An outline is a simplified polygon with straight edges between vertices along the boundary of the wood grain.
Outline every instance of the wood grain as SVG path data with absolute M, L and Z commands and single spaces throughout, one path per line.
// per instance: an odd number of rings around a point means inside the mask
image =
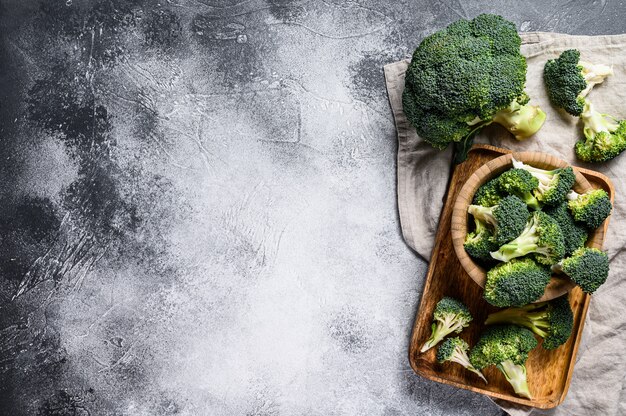
M 488 314 L 499 309 L 486 303 L 482 297 L 482 287 L 473 280 L 459 260 L 453 248 L 452 230 L 461 226 L 459 219 L 452 221 L 453 206 L 465 183 L 475 171 L 483 173 L 498 171 L 500 162 L 491 162 L 500 156 L 511 154 L 508 150 L 486 145 L 475 145 L 470 152 L 467 160 L 456 167 L 451 179 L 445 204 L 440 218 L 440 222 L 421 301 L 414 323 L 409 352 L 410 364 L 417 374 L 432 380 L 509 401 L 539 408 L 554 408 L 564 400 L 569 386 L 590 297 L 576 287 L 568 294 L 574 315 L 573 334 L 566 344 L 553 351 L 547 351 L 539 347 L 532 351 L 527 362 L 529 388 L 533 396 L 532 400 L 516 396 L 501 372 L 494 367 L 486 368 L 484 373 L 489 381 L 488 385 L 458 364 L 450 363 L 438 364 L 435 358 L 436 347 L 420 355 L 419 349 L 429 337 L 433 310 L 437 302 L 444 296 L 451 296 L 465 302 L 475 320 L 459 335 L 472 346 L 477 342 L 485 320 Z M 605 189 L 614 200 L 614 188 L 607 177 L 599 173 L 576 167 L 577 177 L 577 192 L 588 186 Z M 608 218 L 600 232 L 593 236 L 593 246 L 601 249 L 608 222 Z M 556 163 L 546 155 L 541 157 L 544 163 Z M 515 154 L 516 158 L 526 156 Z M 538 167 L 548 166 L 537 163 Z

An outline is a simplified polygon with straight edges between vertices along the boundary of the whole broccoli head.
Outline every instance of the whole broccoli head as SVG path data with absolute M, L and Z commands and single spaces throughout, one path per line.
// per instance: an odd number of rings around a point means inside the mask
M 485 223 L 478 219 L 474 218 L 475 225 L 474 230 L 468 233 L 465 238 L 464 247 L 467 252 L 471 257 L 484 261 L 493 261 L 490 252 L 498 249 L 498 245 L 494 241 L 492 233 Z
M 499 183 L 499 178 L 497 177 L 490 180 L 478 188 L 478 189 L 474 195 L 473 202 L 474 205 L 478 205 L 486 207 L 491 207 L 498 204 L 502 198 L 506 196 L 501 190 Z
M 525 258 L 521 259 L 515 259 L 505 263 L 501 263 L 490 269 L 487 273 L 483 296 L 486 301 L 491 304 L 499 307 L 522 306 L 534 301 L 542 296 L 551 277 L 551 272 L 548 268 L 538 264 L 531 258 Z
M 580 52 L 575 49 L 565 50 L 557 59 L 548 60 L 544 68 L 544 80 L 546 85 L 549 98 L 553 105 L 562 108 L 572 115 L 578 116 L 582 113 L 585 102 L 585 98 L 594 85 L 602 83 L 606 77 L 613 74 L 612 68 L 605 65 L 599 64 L 595 65 L 584 61 L 580 61 Z
M 564 239 L 564 256 L 570 256 L 575 250 L 584 246 L 588 238 L 588 232 L 586 228 L 575 221 L 569 210 L 567 201 L 564 201 L 557 206 L 548 208 L 544 212 L 553 218 L 558 224 L 562 232 Z
M 487 381 L 483 374 L 470 363 L 467 353 L 469 346 L 465 341 L 458 337 L 448 338 L 439 346 L 436 357 L 439 363 L 443 363 L 447 361 L 458 363 L 470 371 L 478 375 L 486 384 Z
M 517 394 L 524 397 L 531 398 L 527 380 L 527 373 L 525 365 L 529 352 L 537 346 L 537 342 L 532 332 L 525 328 L 514 325 L 495 325 L 489 327 L 484 331 L 476 345 L 471 349 L 469 357 L 472 365 L 479 370 L 489 366 L 494 365 L 502 372 Z
M 595 248 L 580 248 L 574 252 L 571 256 L 552 266 L 553 271 L 565 273 L 585 292 L 590 294 L 596 291 L 607 280 L 609 271 L 609 264 L 608 255 L 604 252 Z
M 493 239 L 498 246 L 517 237 L 524 230 L 529 213 L 526 204 L 516 196 L 508 196 L 501 199 L 499 203 L 491 207 L 486 207 L 475 205 L 470 205 L 467 212 L 479 220 L 489 225 L 493 230 Z
M 500 189 L 507 194 L 514 195 L 521 199 L 531 208 L 535 210 L 541 209 L 538 201 L 533 194 L 533 191 L 539 187 L 539 180 L 526 170 L 513 168 L 505 172 L 498 177 L 498 184 Z
M 509 308 L 490 314 L 485 322 L 486 325 L 501 324 L 513 324 L 525 327 L 544 339 L 542 347 L 549 350 L 554 349 L 563 344 L 568 340 L 571 335 L 573 326 L 573 314 L 566 295 L 546 302 L 536 303 L 523 306 Z
M 563 201 L 574 184 L 576 180 L 574 172 L 571 167 L 552 169 L 554 170 L 546 170 L 534 167 L 513 159 L 513 167 L 526 170 L 539 180 L 538 188 L 534 192 L 535 196 L 539 202 L 548 205 L 556 205 Z
M 436 345 L 447 335 L 454 332 L 459 333 L 472 321 L 472 317 L 467 307 L 459 301 L 450 297 L 443 297 L 436 305 L 433 315 L 433 322 L 431 328 L 431 335 L 421 349 L 421 352 L 424 352 Z
M 567 195 L 569 208 L 575 221 L 581 222 L 591 229 L 599 227 L 610 214 L 612 210 L 612 204 L 609 196 L 607 192 L 601 189 L 596 189 L 580 194 L 572 191 Z
M 579 140 L 575 145 L 575 152 L 578 158 L 583 161 L 592 163 L 597 162 L 605 162 L 614 158 L 623 152 L 626 148 L 626 120 L 618 120 L 611 116 L 595 111 L 591 103 L 587 101 L 584 106 L 584 110 L 581 115 L 583 126 L 584 139 Z
M 494 259 L 506 262 L 515 258 L 525 256 L 532 253 L 538 262 L 550 266 L 556 263 L 564 257 L 565 249 L 563 234 L 558 224 L 554 219 L 544 212 L 540 211 L 536 211 L 532 215 L 525 228 L 517 238 L 501 246 L 496 252 L 492 252 L 491 255 Z
M 529 137 L 539 129 L 545 120 L 545 113 L 527 104 L 528 98 L 524 92 L 526 77 L 526 60 L 520 53 L 520 39 L 514 24 L 497 15 L 483 14 L 470 21 L 460 20 L 425 38 L 415 51 L 406 73 L 403 101 L 404 112 L 419 135 L 436 148 L 443 149 L 453 142 L 463 142 L 470 139 L 481 128 L 495 121 L 512 131 L 518 139 Z

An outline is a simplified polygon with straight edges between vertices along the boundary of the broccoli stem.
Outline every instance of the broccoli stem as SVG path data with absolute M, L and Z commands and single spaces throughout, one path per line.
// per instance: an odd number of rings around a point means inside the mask
M 529 329 L 539 336 L 544 338 L 549 334 L 542 329 L 550 329 L 550 323 L 548 322 L 549 314 L 544 309 L 536 312 L 530 312 L 536 309 L 543 307 L 543 305 L 537 304 L 533 304 L 523 307 L 506 309 L 490 314 L 485 322 L 485 325 L 490 325 L 502 323 L 510 323 L 525 327 Z
M 488 385 L 488 382 L 484 375 L 472 365 L 466 352 L 457 346 L 454 353 L 450 359 L 450 360 L 463 366 L 468 370 L 476 374 Z
M 493 258 L 500 261 L 507 262 L 514 258 L 520 257 L 528 254 L 532 252 L 540 252 L 541 250 L 538 246 L 538 236 L 536 232 L 536 225 L 533 220 L 531 226 L 527 226 L 521 234 L 512 241 L 500 247 L 498 251 L 491 252 L 492 259 Z
M 583 132 L 588 139 L 592 139 L 598 132 L 604 132 L 613 133 L 618 129 L 619 125 L 615 120 L 610 117 L 600 113 L 594 110 L 591 102 L 587 101 L 581 114 L 581 118 L 584 124 Z
M 527 373 L 525 365 L 519 365 L 515 364 L 510 360 L 506 360 L 496 366 L 504 375 L 513 388 L 516 394 L 527 398 L 532 399 L 527 382 Z
M 528 104 L 524 105 L 519 104 L 517 101 L 513 101 L 508 107 L 499 111 L 493 118 L 493 122 L 500 124 L 512 133 L 517 140 L 523 140 L 528 138 L 537 132 L 542 126 L 546 118 L 546 114 L 539 107 Z
M 428 350 L 436 345 L 444 339 L 448 335 L 453 332 L 457 331 L 463 328 L 463 322 L 459 319 L 457 315 L 452 315 L 447 317 L 444 321 L 439 320 L 433 323 L 431 327 L 431 336 L 422 347 L 420 351 L 422 353 Z
M 607 76 L 613 75 L 613 68 L 603 64 L 594 64 L 584 61 L 579 61 L 578 65 L 581 69 L 583 77 L 587 84 L 586 88 L 580 92 L 578 96 L 583 98 L 587 96 L 587 95 L 595 85 L 602 83 Z
M 497 223 L 493 214 L 493 207 L 485 207 L 477 205 L 470 205 L 468 208 L 468 213 L 472 215 L 476 219 L 488 224 L 495 228 Z

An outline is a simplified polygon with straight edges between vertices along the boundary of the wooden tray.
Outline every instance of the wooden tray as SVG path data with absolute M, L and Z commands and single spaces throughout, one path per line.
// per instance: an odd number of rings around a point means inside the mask
M 487 315 L 499 309 L 488 304 L 482 297 L 483 290 L 465 271 L 454 252 L 451 236 L 451 219 L 454 202 L 461 188 L 472 173 L 486 162 L 511 151 L 487 145 L 473 145 L 466 161 L 456 167 L 453 173 L 440 219 L 435 246 L 433 250 L 420 305 L 415 320 L 410 345 L 409 358 L 411 366 L 418 375 L 438 382 L 481 393 L 499 399 L 544 409 L 556 407 L 564 400 L 568 390 L 590 298 L 577 287 L 570 292 L 569 298 L 574 316 L 574 324 L 572 336 L 565 344 L 553 351 L 544 350 L 540 346 L 530 353 L 527 364 L 529 388 L 533 396 L 531 400 L 517 396 L 501 372 L 492 366 L 485 369 L 483 373 L 489 381 L 487 385 L 475 375 L 456 363 L 439 364 L 436 360 L 436 347 L 420 355 L 419 349 L 429 337 L 433 311 L 436 304 L 443 296 L 450 296 L 465 302 L 475 320 L 459 335 L 472 346 L 477 342 Z M 606 189 L 613 202 L 614 190 L 609 178 L 597 172 L 574 167 L 574 169 L 583 174 L 593 187 Z M 605 232 L 609 220 L 604 223 Z

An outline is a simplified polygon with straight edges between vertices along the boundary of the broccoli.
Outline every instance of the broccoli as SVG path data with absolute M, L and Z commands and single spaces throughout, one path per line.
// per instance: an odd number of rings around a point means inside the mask
M 493 261 L 490 252 L 498 249 L 498 245 L 494 241 L 492 237 L 492 233 L 484 222 L 474 217 L 475 225 L 475 229 L 466 235 L 464 247 L 468 254 L 473 258 L 485 261 Z
M 499 307 L 522 306 L 536 300 L 542 296 L 551 277 L 550 269 L 537 263 L 531 258 L 525 258 L 521 259 L 514 259 L 508 262 L 499 264 L 488 271 L 485 284 L 483 297 L 488 303 Z
M 567 196 L 569 208 L 575 221 L 581 222 L 591 229 L 599 227 L 610 214 L 612 209 L 612 204 L 609 196 L 607 192 L 601 189 L 594 189 L 581 194 L 571 191 Z
M 505 195 L 500 191 L 499 178 L 494 178 L 489 181 L 478 188 L 478 189 L 474 195 L 473 204 L 482 206 L 487 207 L 491 207 L 498 204 Z
M 533 253 L 538 262 L 549 266 L 557 262 L 563 257 L 565 252 L 564 237 L 557 221 L 544 212 L 540 211 L 535 211 L 522 232 L 516 239 L 501 246 L 498 251 L 490 253 L 492 257 L 497 260 L 506 262 L 512 259 Z
M 626 120 L 618 120 L 611 116 L 595 111 L 591 103 L 587 102 L 581 115 L 583 126 L 584 139 L 578 140 L 575 145 L 575 152 L 577 157 L 584 162 L 605 162 L 614 158 L 623 152 L 626 148 Z
M 609 264 L 608 255 L 604 252 L 595 248 L 580 248 L 574 252 L 571 256 L 552 266 L 552 270 L 559 273 L 564 273 L 570 277 L 584 292 L 590 294 L 596 291 L 607 280 L 609 271 Z
M 564 238 L 564 245 L 565 247 L 564 256 L 569 256 L 577 249 L 584 246 L 588 238 L 588 232 L 585 227 L 575 222 L 573 217 L 568 208 L 568 201 L 564 201 L 557 206 L 548 208 L 544 212 L 552 217 L 558 223 Z
M 537 346 L 537 341 L 530 330 L 516 325 L 495 325 L 489 327 L 484 331 L 476 345 L 471 350 L 469 356 L 470 362 L 476 369 L 481 370 L 488 366 L 494 365 L 502 372 L 517 394 L 524 397 L 532 398 L 527 381 L 527 371 L 525 365 L 529 352 Z
M 573 314 L 566 295 L 550 301 L 509 308 L 490 314 L 485 322 L 486 325 L 501 324 L 513 324 L 525 327 L 529 329 L 539 336 L 544 339 L 542 347 L 549 350 L 554 349 L 565 343 L 569 338 L 571 334 L 573 326 Z
M 513 159 L 513 164 L 514 168 L 524 169 L 528 171 L 539 180 L 539 186 L 534 193 L 539 202 L 549 205 L 556 205 L 565 199 L 566 195 L 572 187 L 576 180 L 572 167 L 560 168 L 554 169 L 550 171 L 533 167 L 517 160 Z
M 524 201 L 532 209 L 537 210 L 541 208 L 538 201 L 532 193 L 539 185 L 539 181 L 529 172 L 523 169 L 515 169 L 515 168 L 505 172 L 499 176 L 498 182 L 500 189 L 508 194 L 515 195 Z
M 493 239 L 498 246 L 514 239 L 521 233 L 525 226 L 529 213 L 526 204 L 516 196 L 506 196 L 497 205 L 490 207 L 486 207 L 475 205 L 470 205 L 467 210 L 471 215 L 489 225 L 493 230 Z
M 464 304 L 457 300 L 449 297 L 443 297 L 436 305 L 433 315 L 433 322 L 431 328 L 431 335 L 421 349 L 422 353 L 435 346 L 448 335 L 454 332 L 459 333 L 472 321 L 472 317 L 468 309 Z
M 496 122 L 508 129 L 519 139 L 530 137 L 544 124 L 546 114 L 538 108 L 528 104 L 529 97 L 524 93 L 526 78 L 526 61 L 520 52 L 521 41 L 514 24 L 497 15 L 482 14 L 470 21 L 462 19 L 425 38 L 416 49 L 406 73 L 403 97 L 403 111 L 420 136 L 435 148 L 444 149 L 451 143 L 459 144 L 466 149 L 476 133 L 489 124 Z
M 582 113 L 586 101 L 585 98 L 595 84 L 602 83 L 606 77 L 613 74 L 612 68 L 608 66 L 600 64 L 595 65 L 584 61 L 580 61 L 580 52 L 575 49 L 565 50 L 557 59 L 548 60 L 544 68 L 544 80 L 546 85 L 549 98 L 553 105 L 563 109 L 572 115 L 578 116 Z
M 470 363 L 467 353 L 469 346 L 465 341 L 458 337 L 454 337 L 445 340 L 438 349 L 436 357 L 439 363 L 443 363 L 449 361 L 457 363 L 479 376 L 485 383 L 488 383 L 483 374 Z

